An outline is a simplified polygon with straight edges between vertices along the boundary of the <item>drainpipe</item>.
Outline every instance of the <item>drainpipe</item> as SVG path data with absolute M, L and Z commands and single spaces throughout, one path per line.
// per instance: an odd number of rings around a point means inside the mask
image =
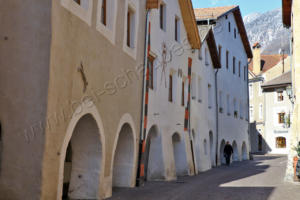
M 219 136 L 218 138 L 219 130 L 219 119 L 218 102 L 218 81 L 217 79 L 219 70 L 218 68 L 215 72 L 215 99 L 216 107 L 215 105 L 216 111 L 216 150 L 215 157 L 216 161 L 215 159 L 216 166 L 218 166 L 218 140 Z
M 253 151 L 251 149 L 250 131 L 250 115 L 249 110 L 250 106 L 249 97 L 249 76 L 248 78 L 249 74 L 249 65 L 252 61 L 252 58 L 251 58 L 247 65 L 247 73 L 246 77 L 247 81 L 247 99 L 248 115 L 248 136 L 249 152 Z
M 140 135 L 138 159 L 138 166 L 136 180 L 136 186 L 140 186 L 143 184 L 144 180 L 142 180 L 141 173 L 140 175 L 142 161 L 143 151 L 143 144 L 145 140 L 144 129 L 144 123 L 145 107 L 145 103 L 146 83 L 146 77 L 148 61 L 147 56 L 148 56 L 148 52 L 149 26 L 149 17 L 150 11 L 148 8 L 146 15 L 146 20 L 145 35 L 145 39 L 144 58 L 143 77 L 142 96 L 142 102 L 140 128 Z

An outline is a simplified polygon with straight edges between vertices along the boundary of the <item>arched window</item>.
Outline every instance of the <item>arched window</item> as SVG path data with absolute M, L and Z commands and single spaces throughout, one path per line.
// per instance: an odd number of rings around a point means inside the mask
M 276 148 L 286 148 L 286 138 L 284 137 L 277 137 L 276 140 Z

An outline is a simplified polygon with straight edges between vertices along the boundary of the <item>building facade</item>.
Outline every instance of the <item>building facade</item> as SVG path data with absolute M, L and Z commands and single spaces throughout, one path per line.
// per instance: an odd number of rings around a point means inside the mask
M 112 196 L 114 187 L 133 187 L 144 180 L 173 180 L 182 175 L 193 175 L 223 163 L 223 149 L 226 141 L 230 141 L 234 148 L 234 161 L 248 159 L 249 144 L 248 135 L 247 58 L 252 56 L 239 8 L 231 7 L 216 18 L 217 24 L 201 24 L 202 19 L 196 19 L 191 0 L 141 0 L 81 0 L 37 1 L 31 0 L 24 2 L 12 0 L 0 7 L 0 23 L 3 24 L 4 36 L 0 43 L 0 89 L 1 93 L 0 104 L 0 199 L 41 199 L 45 200 L 62 199 L 104 199 Z
M 248 64 L 248 58 L 252 58 L 252 53 L 239 8 L 238 6 L 230 6 L 228 7 L 209 8 L 199 9 L 195 9 L 195 12 L 198 26 L 213 25 L 213 30 L 220 58 L 221 68 L 214 73 L 216 73 L 217 97 L 216 132 L 217 143 L 216 148 L 216 155 L 218 164 L 225 162 L 223 151 L 226 141 L 229 141 L 232 145 L 234 150 L 233 161 L 248 159 L 250 150 L 248 132 L 248 103 L 248 80 L 247 76 Z
M 299 38 L 300 30 L 300 2 L 296 0 L 282 0 L 283 23 L 286 27 L 291 29 L 292 35 L 291 42 L 291 65 L 293 92 L 292 98 L 294 102 L 294 107 L 292 124 L 291 147 L 289 155 L 289 160 L 287 172 L 287 180 L 293 180 L 294 173 L 293 164 L 293 157 L 298 154 L 292 149 L 299 143 L 300 139 L 300 133 L 299 129 L 300 125 L 300 97 L 299 99 L 300 93 L 300 36 Z
M 265 137 L 266 143 L 270 149 L 269 152 L 275 154 L 288 154 L 290 147 L 290 138 L 291 130 L 290 131 L 291 124 L 292 108 L 292 104 L 285 89 L 291 86 L 291 75 L 290 71 L 280 75 L 269 81 L 262 84 L 263 91 L 266 95 L 265 97 L 266 101 L 265 116 Z
M 146 1 L 130 0 L 123 1 L 111 0 L 84 0 L 32 1 L 26 2 L 10 1 L 0 7 L 1 22 L 4 26 L 6 40 L 1 40 L 1 90 L 6 98 L 1 98 L 2 149 L 0 199 L 59 199 L 68 197 L 74 199 L 99 199 L 111 196 L 113 187 L 135 187 L 138 164 L 139 135 L 141 111 L 142 87 L 146 6 Z
M 262 86 L 290 71 L 290 58 L 285 55 L 261 55 L 261 47 L 259 43 L 253 45 L 253 52 L 254 56 L 249 66 L 249 89 L 250 105 L 249 109 L 250 113 L 250 132 L 251 148 L 253 153 L 270 153 L 281 154 L 279 153 L 287 154 L 289 145 L 290 129 L 290 125 L 286 126 L 285 122 L 292 113 L 292 104 L 288 96 L 285 91 L 288 84 L 283 87 L 276 87 L 276 84 L 271 86 L 273 87 L 271 91 L 263 92 Z M 286 141 L 284 145 L 279 145 L 280 141 Z M 279 114 L 283 115 L 284 112 L 284 117 L 279 118 Z

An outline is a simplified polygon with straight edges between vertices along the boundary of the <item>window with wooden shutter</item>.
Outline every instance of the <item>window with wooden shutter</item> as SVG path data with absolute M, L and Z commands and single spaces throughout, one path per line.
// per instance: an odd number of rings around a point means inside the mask
M 102 0 L 102 5 L 101 10 L 102 8 L 101 13 L 101 20 L 102 24 L 106 26 L 107 24 L 107 0 Z
M 278 113 L 278 123 L 281 124 L 285 123 L 285 113 Z
M 169 101 L 172 102 L 173 100 L 173 93 L 172 95 L 173 89 L 173 78 L 171 74 L 169 77 Z
M 276 140 L 276 148 L 286 148 L 286 138 L 284 137 L 277 137 Z
M 283 92 L 281 91 L 279 92 L 277 92 L 277 98 L 279 102 L 283 101 L 284 99 Z
M 131 45 L 131 34 L 130 36 L 131 32 L 131 23 L 130 25 L 131 21 L 131 14 L 130 10 L 128 10 L 127 15 L 127 46 L 130 47 Z
M 165 31 L 166 29 L 166 5 L 162 3 L 160 5 L 159 15 L 160 19 L 160 28 Z
M 236 72 L 236 66 L 235 65 L 236 59 L 237 58 L 233 57 L 233 74 L 237 73 Z
M 185 90 L 185 84 L 183 80 L 182 83 L 182 88 L 181 101 L 181 105 L 184 106 L 185 104 L 185 93 L 184 88 Z
M 229 51 L 226 51 L 226 68 L 229 69 Z

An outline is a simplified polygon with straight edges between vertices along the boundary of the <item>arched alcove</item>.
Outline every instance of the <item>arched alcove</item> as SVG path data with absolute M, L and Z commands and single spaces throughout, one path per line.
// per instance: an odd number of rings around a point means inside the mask
M 163 160 L 162 143 L 161 137 L 158 130 L 157 126 L 153 125 L 150 129 L 147 136 L 146 145 L 146 149 L 145 156 L 146 154 L 145 161 L 145 175 L 146 180 L 160 180 L 164 178 L 164 164 Z
M 224 138 L 221 142 L 220 147 L 220 156 L 219 160 L 221 165 L 224 164 L 226 164 L 226 161 L 224 155 L 225 142 Z
M 64 173 L 63 182 L 63 199 L 97 199 L 99 193 L 100 177 L 102 162 L 102 144 L 99 132 L 99 129 L 95 120 L 92 115 L 86 114 L 78 121 L 73 131 L 72 136 L 65 153 Z
M 245 142 L 243 142 L 242 147 L 242 160 L 248 160 L 248 154 L 247 147 Z
M 214 166 L 215 165 L 214 160 L 214 152 L 213 137 L 213 133 L 211 130 L 209 133 L 209 142 L 210 148 L 209 146 L 210 150 L 210 155 L 211 165 Z
M 233 141 L 232 146 L 233 150 L 232 161 L 239 161 L 240 159 L 239 158 L 239 154 L 237 145 L 236 141 Z
M 172 136 L 172 141 L 174 157 L 175 162 L 176 174 L 177 176 L 181 176 L 188 175 L 188 167 L 185 148 L 184 139 L 181 139 L 180 135 L 178 133 L 174 133 Z
M 113 172 L 113 187 L 131 187 L 131 182 L 133 174 L 134 160 L 134 147 L 135 143 L 131 126 L 127 123 L 125 123 L 122 127 L 119 136 L 117 144 L 114 155 Z

